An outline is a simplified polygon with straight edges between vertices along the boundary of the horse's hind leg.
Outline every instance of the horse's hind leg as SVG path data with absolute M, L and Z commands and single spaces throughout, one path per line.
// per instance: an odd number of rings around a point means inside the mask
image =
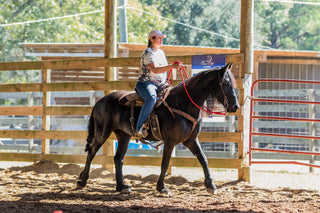
M 123 160 L 128 148 L 129 141 L 131 137 L 131 136 L 122 131 L 118 130 L 114 132 L 115 133 L 117 137 L 118 141 L 118 147 L 116 153 L 114 157 L 115 168 L 116 176 L 116 189 L 118 192 L 127 193 L 131 192 L 131 190 L 129 186 L 124 184 L 123 179 L 122 166 L 123 168 Z
M 89 174 L 91 163 L 97 152 L 105 142 L 106 140 L 110 135 L 112 131 L 106 128 L 103 129 L 107 131 L 108 132 L 102 131 L 98 133 L 92 138 L 92 142 L 89 144 L 87 144 L 87 150 L 88 152 L 85 167 L 83 171 L 81 173 L 79 177 L 79 181 L 77 181 L 77 188 L 81 188 L 80 189 L 86 186 L 87 181 L 89 177 Z
M 200 163 L 203 169 L 205 177 L 205 185 L 209 193 L 215 194 L 217 193 L 217 189 L 211 177 L 208 165 L 208 162 L 206 157 L 199 143 L 198 138 L 195 139 L 191 140 L 184 141 L 186 142 L 182 143 L 196 156 Z

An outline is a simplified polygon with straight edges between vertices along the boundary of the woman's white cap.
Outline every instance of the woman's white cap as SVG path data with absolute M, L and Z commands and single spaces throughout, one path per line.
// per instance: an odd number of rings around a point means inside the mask
M 155 37 L 155 36 L 164 38 L 167 36 L 163 34 L 162 33 L 162 32 L 158 30 L 152 30 L 149 34 L 149 38 Z

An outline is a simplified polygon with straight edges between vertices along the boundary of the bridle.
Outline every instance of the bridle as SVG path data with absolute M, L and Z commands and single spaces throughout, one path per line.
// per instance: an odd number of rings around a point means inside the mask
M 219 73 L 218 76 L 219 74 L 219 79 L 221 79 L 221 80 L 219 84 L 223 95 L 224 97 L 224 102 L 223 104 L 225 109 L 227 109 L 228 105 L 228 98 L 225 93 L 223 86 L 223 84 L 225 77 L 223 76 L 224 77 L 220 78 L 220 72 L 217 73 Z M 228 71 L 229 72 L 228 70 L 227 70 L 224 75 L 225 75 L 228 74 L 229 79 L 230 77 Z

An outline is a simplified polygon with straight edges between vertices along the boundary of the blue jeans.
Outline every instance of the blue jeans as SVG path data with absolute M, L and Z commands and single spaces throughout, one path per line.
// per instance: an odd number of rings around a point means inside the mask
M 157 86 L 149 82 L 137 82 L 136 86 L 135 88 L 139 95 L 143 98 L 145 102 L 141 109 L 137 123 L 136 130 L 137 131 L 141 128 L 144 123 L 152 111 L 153 108 L 156 103 L 157 99 Z

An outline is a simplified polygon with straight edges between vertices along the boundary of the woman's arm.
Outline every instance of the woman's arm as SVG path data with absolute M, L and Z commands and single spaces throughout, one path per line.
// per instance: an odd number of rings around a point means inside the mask
M 156 74 L 162 73 L 167 71 L 171 69 L 177 69 L 181 67 L 179 66 L 183 66 L 177 63 L 161 67 L 155 67 L 155 65 L 156 64 L 152 63 L 148 65 L 148 67 L 150 70 L 151 71 Z

